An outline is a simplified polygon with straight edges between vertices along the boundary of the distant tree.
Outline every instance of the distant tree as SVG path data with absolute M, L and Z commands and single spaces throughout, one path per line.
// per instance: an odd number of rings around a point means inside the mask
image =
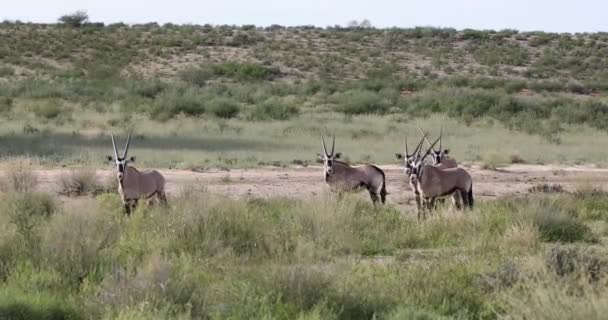
M 349 21 L 347 24 L 347 28 L 354 29 L 368 29 L 373 27 L 371 23 L 368 19 L 364 19 L 360 21 L 355 20 Z
M 64 15 L 59 18 L 58 21 L 68 26 L 73 27 L 80 27 L 85 23 L 88 21 L 89 17 L 87 13 L 84 11 L 80 10 L 73 13 Z

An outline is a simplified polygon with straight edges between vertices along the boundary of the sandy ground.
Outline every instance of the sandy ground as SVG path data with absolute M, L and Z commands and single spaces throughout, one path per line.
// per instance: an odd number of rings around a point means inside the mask
M 180 170 L 160 170 L 167 180 L 167 192 L 174 195 L 184 188 L 203 188 L 209 192 L 237 197 L 276 197 L 309 198 L 318 197 L 330 191 L 324 181 L 322 166 L 285 168 L 269 167 L 250 169 L 237 169 L 228 171 L 214 170 L 199 172 Z M 601 169 L 590 166 L 513 165 L 497 170 L 484 170 L 475 166 L 467 168 L 474 180 L 474 194 L 476 199 L 490 199 L 508 195 L 528 193 L 530 187 L 540 184 L 558 184 L 568 190 L 587 185 L 603 188 L 608 184 L 608 169 Z M 388 202 L 403 205 L 413 205 L 413 197 L 405 178 L 402 168 L 396 165 L 379 166 L 384 170 L 387 178 Z M 39 170 L 39 190 L 56 194 L 59 190 L 57 183 L 59 176 L 69 171 L 65 169 Z M 96 173 L 102 178 L 110 178 L 115 173 L 110 170 L 100 170 Z M 369 198 L 367 192 L 360 192 L 361 197 Z

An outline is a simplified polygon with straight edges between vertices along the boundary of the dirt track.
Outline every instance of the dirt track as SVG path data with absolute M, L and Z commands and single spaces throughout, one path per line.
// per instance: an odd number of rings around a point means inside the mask
M 278 168 L 274 167 L 249 169 L 240 169 L 228 171 L 210 170 L 203 172 L 196 172 L 181 170 L 161 170 L 167 179 L 167 189 L 169 194 L 174 194 L 182 188 L 191 188 L 195 186 L 204 186 L 208 192 L 241 197 L 273 197 L 277 196 L 307 198 L 319 196 L 328 190 L 323 178 L 322 166 L 302 168 Z M 562 185 L 565 189 L 573 189 L 579 185 L 588 184 L 603 188 L 608 184 L 608 169 L 600 169 L 589 166 L 568 167 L 564 166 L 530 165 L 513 165 L 496 171 L 484 170 L 474 166 L 468 169 L 474 180 L 474 194 L 477 199 L 488 199 L 513 194 L 527 193 L 530 187 L 542 183 Z M 384 170 L 387 177 L 388 202 L 400 204 L 412 204 L 413 199 L 401 167 L 394 165 L 379 166 Z M 64 169 L 38 170 L 40 181 L 39 190 L 53 193 L 58 191 L 57 181 L 59 176 L 68 171 Z M 101 177 L 108 177 L 114 173 L 110 170 L 100 170 L 97 174 Z M 367 192 L 362 192 L 361 197 L 368 197 Z

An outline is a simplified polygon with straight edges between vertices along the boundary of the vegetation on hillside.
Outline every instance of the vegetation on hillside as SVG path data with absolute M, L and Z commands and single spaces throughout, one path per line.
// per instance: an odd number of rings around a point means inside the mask
M 558 34 L 538 32 L 457 30 L 435 28 L 377 29 L 366 26 L 316 28 L 312 27 L 272 27 L 150 24 L 139 25 L 83 23 L 77 27 L 6 22 L 0 24 L 0 110 L 6 117 L 15 105 L 31 106 L 32 111 L 41 118 L 54 119 L 65 113 L 80 109 L 129 114 L 138 113 L 163 122 L 179 115 L 200 117 L 239 118 L 254 120 L 285 120 L 302 113 L 334 111 L 349 114 L 405 114 L 418 118 L 434 113 L 443 113 L 469 124 L 481 118 L 494 118 L 512 129 L 550 137 L 559 132 L 564 124 L 584 124 L 603 129 L 608 125 L 608 105 L 605 98 L 608 82 L 608 33 Z

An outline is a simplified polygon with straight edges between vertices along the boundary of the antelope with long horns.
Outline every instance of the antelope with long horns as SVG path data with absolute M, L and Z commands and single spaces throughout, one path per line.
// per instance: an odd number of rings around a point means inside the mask
M 418 200 L 418 216 L 420 219 L 421 211 L 425 219 L 426 213 L 434 208 L 434 202 L 437 197 L 441 197 L 449 195 L 453 196 L 457 209 L 460 209 L 456 197 L 460 196 L 465 207 L 472 208 L 474 203 L 472 187 L 473 182 L 469 173 L 462 168 L 452 168 L 442 169 L 432 165 L 428 165 L 423 162 L 430 153 L 433 147 L 439 140 L 438 138 L 421 158 L 418 153 L 409 172 L 410 183 L 416 186 L 417 192 L 423 200 L 422 206 Z
M 404 172 L 408 177 L 411 170 L 416 160 L 427 134 L 423 134 L 423 138 L 422 138 L 417 146 L 410 155 L 408 148 L 407 138 L 408 137 L 404 136 L 404 153 L 395 153 L 396 158 L 400 160 L 403 159 L 405 164 Z M 418 207 L 420 207 L 420 195 L 417 189 L 416 185 L 409 181 L 410 188 L 414 194 L 416 202 Z
M 431 148 L 431 155 L 433 163 L 436 167 L 443 168 L 454 168 L 458 167 L 457 161 L 453 158 L 449 156 L 449 149 L 442 149 L 442 129 L 441 127 L 439 138 L 439 149 Z M 418 129 L 425 137 L 426 142 L 431 146 L 431 141 L 427 138 L 425 133 L 418 126 Z
M 114 157 L 108 156 L 108 161 L 114 161 L 116 165 L 116 174 L 118 182 L 118 190 L 122 200 L 127 216 L 135 209 L 139 200 L 143 198 L 150 201 L 155 195 L 161 204 L 166 205 L 167 203 L 165 191 L 165 180 L 161 173 L 155 170 L 139 171 L 128 164 L 135 162 L 135 157 L 127 158 L 131 136 L 130 131 L 124 148 L 122 158 L 118 154 L 113 133 L 111 136 L 113 147 Z
M 385 204 L 387 194 L 386 187 L 386 181 L 384 172 L 378 167 L 369 164 L 353 167 L 346 163 L 338 160 L 342 153 L 334 153 L 335 149 L 335 135 L 332 142 L 331 152 L 328 153 L 323 136 L 322 138 L 323 154 L 318 154 L 319 158 L 324 162 L 324 172 L 325 180 L 332 192 L 354 192 L 366 189 L 369 193 L 373 203 L 376 204 L 379 200 Z

